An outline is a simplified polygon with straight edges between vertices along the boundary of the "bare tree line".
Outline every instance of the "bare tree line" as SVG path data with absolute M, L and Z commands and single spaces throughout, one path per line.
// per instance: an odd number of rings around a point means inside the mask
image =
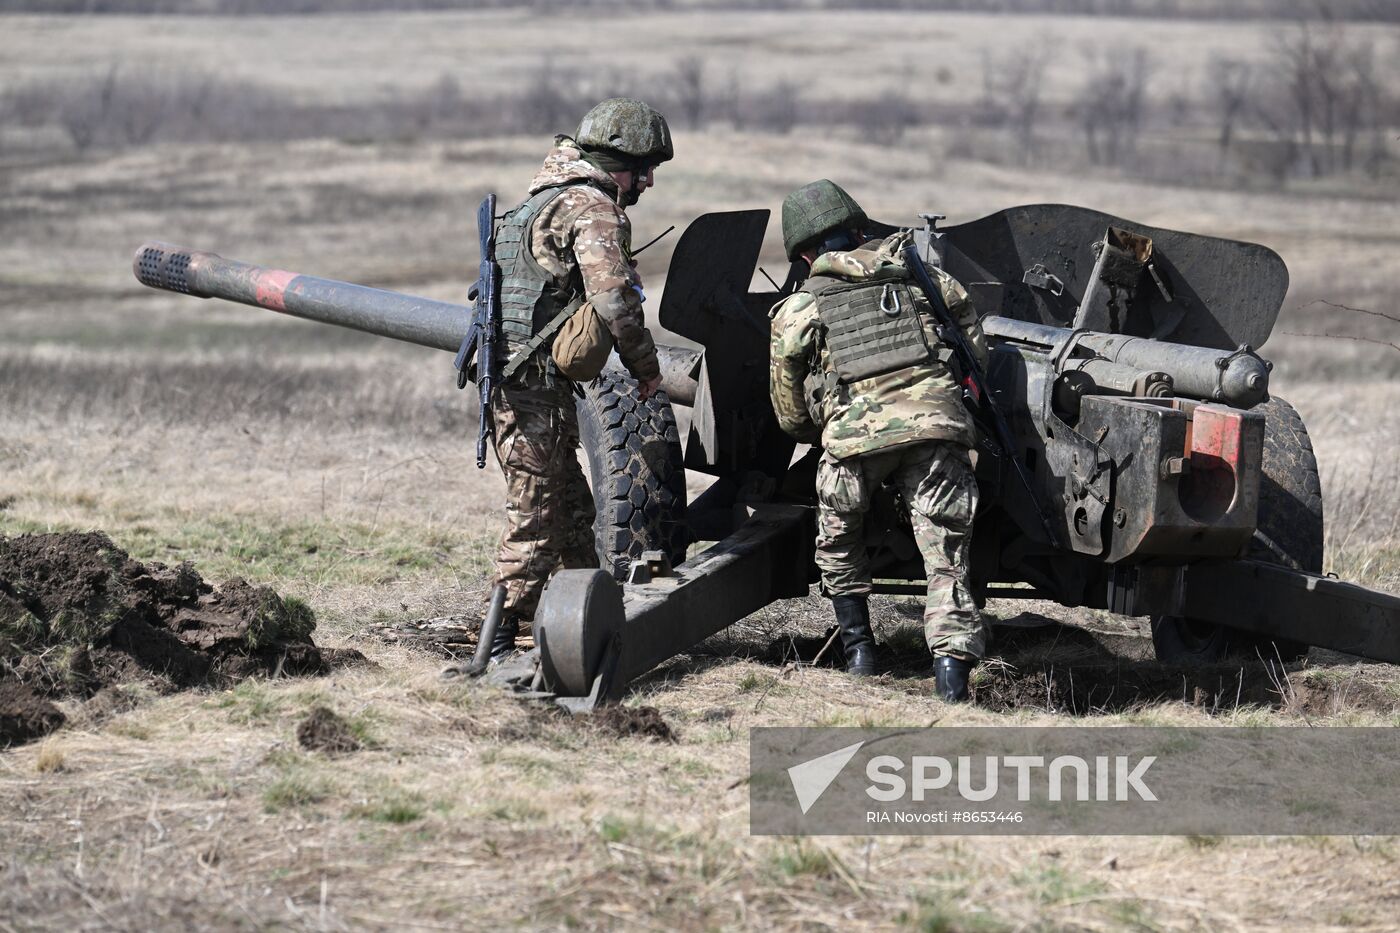
M 208 72 L 116 65 L 81 76 L 36 80 L 0 93 L 0 120 L 20 127 L 60 129 L 76 150 L 126 148 L 164 141 L 275 140 L 326 137 L 371 140 L 441 137 L 488 138 L 505 134 L 571 132 L 581 114 L 600 98 L 629 93 L 569 68 L 559 67 L 546 56 L 520 90 L 486 95 L 466 93 L 455 76 L 445 73 L 421 91 L 400 91 L 388 100 L 353 104 L 322 104 L 293 101 L 260 84 L 224 78 Z M 671 72 L 646 82 L 649 98 L 676 115 L 681 126 L 702 127 L 721 120 L 738 128 L 787 133 L 806 118 L 797 84 L 782 79 L 766 84 L 753 84 L 734 74 L 723 87 L 711 86 L 700 63 L 683 59 Z
M 1379 77 L 1376 49 L 1371 41 L 1347 41 L 1335 29 L 1304 26 L 1292 34 L 1278 38 L 1270 74 L 1264 77 L 1275 92 L 1254 94 L 1252 112 L 1267 131 L 1284 146 L 1279 172 L 1295 164 L 1304 174 L 1319 176 L 1352 169 L 1362 160 L 1368 172 L 1375 175 L 1387 153 L 1384 129 L 1393 115 L 1393 106 Z M 1250 75 L 1248 67 L 1235 64 L 1239 83 L 1247 82 Z
M 957 104 L 932 104 L 901 87 L 879 89 L 851 98 L 814 97 L 789 78 L 755 83 L 736 70 L 717 75 L 695 56 L 678 59 L 667 71 L 645 78 L 646 96 L 687 129 L 721 126 L 785 135 L 800 126 L 856 132 L 863 140 L 891 146 L 913 127 L 959 126 L 956 155 L 1022 164 L 1068 167 L 1086 163 L 1130 175 L 1158 174 L 1182 179 L 1253 175 L 1274 181 L 1360 171 L 1377 178 L 1392 162 L 1386 129 L 1400 123 L 1397 103 L 1383 82 L 1374 40 L 1348 36 L 1333 26 L 1305 25 L 1279 35 L 1264 62 L 1217 56 L 1200 77 L 1194 98 L 1158 99 L 1151 91 L 1158 64 L 1142 46 L 1084 51 L 1082 84 L 1068 105 L 1048 105 L 1043 90 L 1051 56 L 1048 45 L 984 56 L 980 92 Z M 486 95 L 466 92 L 452 74 L 386 101 L 331 105 L 291 101 L 259 85 L 201 73 L 118 66 L 84 76 L 31 82 L 0 96 L 0 119 L 23 126 L 59 128 L 77 150 L 139 146 L 159 141 L 270 140 L 321 137 L 357 139 L 477 138 L 524 133 L 568 132 L 588 106 L 601 97 L 625 94 L 630 90 L 543 57 L 522 88 Z M 1140 145 L 1152 133 L 1152 147 Z
M 1011 160 L 1027 166 L 1041 161 L 1047 142 L 1072 132 L 1079 135 L 1083 156 L 1091 165 L 1114 166 L 1129 172 L 1143 155 L 1138 146 L 1143 135 L 1155 127 L 1178 131 L 1195 126 L 1210 129 L 1214 139 L 1213 164 L 1191 163 L 1190 171 L 1219 175 L 1262 175 L 1278 182 L 1288 177 L 1318 177 L 1361 169 L 1376 178 L 1392 160 L 1385 132 L 1400 123 L 1400 108 L 1383 81 L 1375 42 L 1369 37 L 1349 38 L 1333 25 L 1306 23 L 1277 35 L 1267 61 L 1253 62 L 1226 55 L 1215 56 L 1199 80 L 1197 99 L 1154 99 L 1150 91 L 1159 64 L 1144 47 L 1122 47 L 1084 52 L 1085 80 L 1069 107 L 1060 114 L 1045 106 L 1041 95 L 1050 55 L 1041 49 L 985 57 L 979 124 L 1000 129 L 1007 138 Z

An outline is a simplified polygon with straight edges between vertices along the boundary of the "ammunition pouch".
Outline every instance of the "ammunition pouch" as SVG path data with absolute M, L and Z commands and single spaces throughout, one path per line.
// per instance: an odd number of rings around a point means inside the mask
M 601 373 L 614 347 L 613 336 L 591 302 L 585 302 L 570 313 L 559 316 L 563 319 L 552 344 L 551 355 L 558 372 L 576 383 L 589 382 Z

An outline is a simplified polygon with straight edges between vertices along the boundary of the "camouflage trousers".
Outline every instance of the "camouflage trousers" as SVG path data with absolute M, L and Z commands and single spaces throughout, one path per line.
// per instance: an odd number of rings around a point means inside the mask
M 592 495 L 578 462 L 579 430 L 571 384 L 558 376 L 548 385 L 542 373 L 527 366 L 527 372 L 496 389 L 491 409 L 495 427 L 495 451 L 506 481 L 506 525 L 500 541 L 495 582 L 507 585 L 506 612 L 528 623 L 532 618 L 547 580 L 557 569 L 598 567 L 592 528 L 595 514 Z
M 824 455 L 818 466 L 816 486 L 819 504 L 816 561 L 821 571 L 823 593 L 829 596 L 870 594 L 872 587 L 864 524 L 873 492 L 888 481 L 894 485 L 909 510 L 915 540 L 925 565 L 927 592 L 924 620 L 926 642 L 933 653 L 977 660 L 985 655 L 990 635 L 971 593 L 968 572 L 968 546 L 979 495 L 967 447 L 936 440 L 840 460 Z

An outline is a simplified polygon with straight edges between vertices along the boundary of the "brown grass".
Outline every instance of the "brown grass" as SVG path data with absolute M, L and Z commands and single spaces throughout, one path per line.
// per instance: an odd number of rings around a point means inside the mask
M 859 929 L 949 919 L 954 929 L 1007 928 L 1023 924 L 1081 928 L 1268 929 L 1297 914 L 1300 890 L 1317 922 L 1379 929 L 1387 922 L 1394 853 L 1389 841 L 1106 839 L 767 839 L 746 836 L 745 759 L 749 726 L 778 724 L 1042 724 L 1056 719 L 1029 711 L 1013 717 L 939 705 L 910 682 L 853 683 L 838 672 L 725 661 L 640 690 L 629 702 L 655 704 L 682 737 L 676 746 L 608 737 L 565 718 L 539 714 L 484 687 L 442 685 L 432 659 L 356 641 L 382 665 L 378 671 L 343 671 L 317 682 L 253 682 L 230 692 L 160 698 L 96 728 L 63 733 L 63 771 L 36 774 L 49 746 L 20 750 L 0 759 L 0 813 L 12 868 L 0 907 L 37 928 L 63 928 L 78 922 L 165 927 L 230 923 L 369 928 L 420 925 L 500 925 L 609 927 L 624 922 L 683 930 L 735 925 L 782 929 L 835 920 Z M 377 742 L 366 750 L 331 759 L 298 751 L 294 731 L 309 710 L 322 704 L 365 718 Z M 1211 722 L 1206 713 L 1171 704 L 1103 721 L 1184 725 Z M 1297 715 L 1240 711 L 1225 722 L 1302 722 Z M 1312 723 L 1376 721 L 1363 715 L 1312 710 Z M 776 677 L 756 690 L 750 680 Z
M 66 757 L 61 747 L 55 742 L 51 740 L 41 744 L 34 758 L 34 770 L 41 774 L 50 774 L 63 771 L 66 767 Z

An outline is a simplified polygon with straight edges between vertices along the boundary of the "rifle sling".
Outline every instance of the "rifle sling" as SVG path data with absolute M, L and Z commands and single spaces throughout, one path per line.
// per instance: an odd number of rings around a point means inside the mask
M 502 380 L 510 380 L 541 347 L 551 340 L 568 319 L 582 306 L 583 302 L 578 300 L 572 302 L 529 339 L 525 345 L 510 358 L 502 371 Z

